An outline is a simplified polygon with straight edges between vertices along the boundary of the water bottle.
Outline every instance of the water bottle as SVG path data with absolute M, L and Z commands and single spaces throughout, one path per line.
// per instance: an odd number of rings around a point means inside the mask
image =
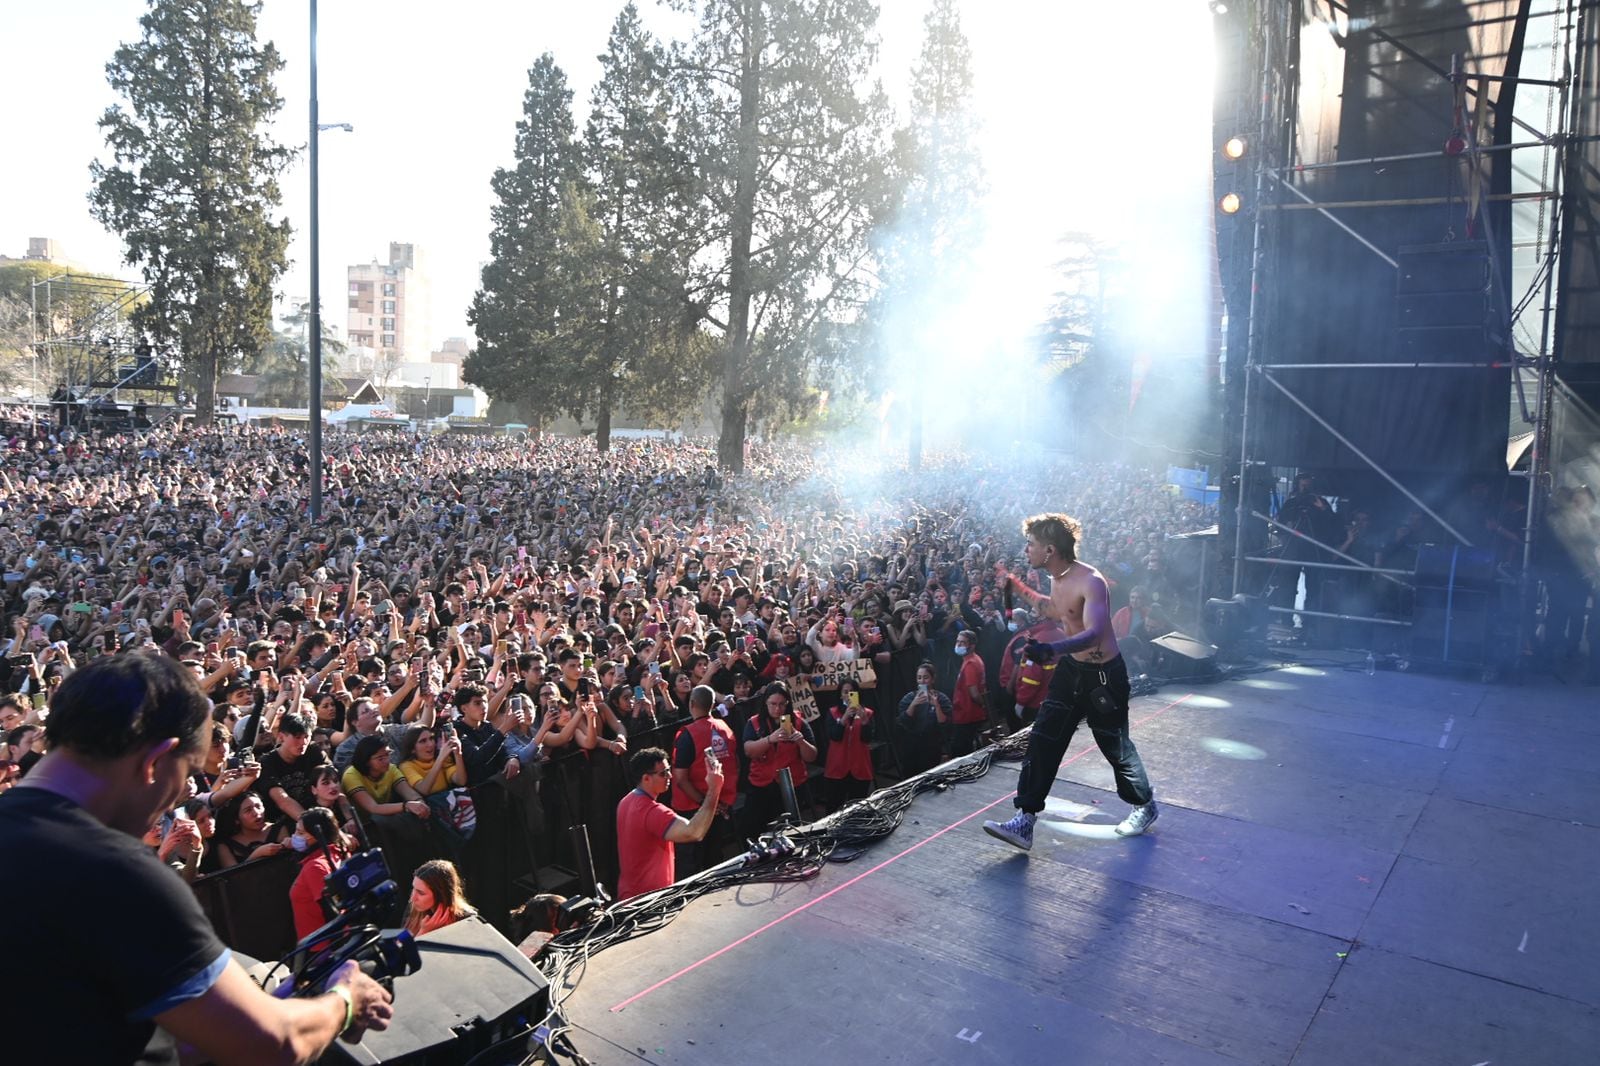
M 1376 669 L 1376 662 L 1374 652 L 1368 651 L 1365 661 L 1365 673 L 1369 676 L 1375 675 Z

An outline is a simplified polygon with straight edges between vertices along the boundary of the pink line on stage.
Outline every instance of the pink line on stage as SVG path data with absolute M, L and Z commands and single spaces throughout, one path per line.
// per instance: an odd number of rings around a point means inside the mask
M 646 996 L 698 968 L 879 871 L 1012 797 L 1007 793 L 858 875 L 814 898 L 633 995 L 609 1009 L 611 1013 L 619 1012 Z M 1195 694 L 1189 693 L 1169 703 L 1136 722 L 1135 726 L 1142 725 L 1181 704 Z M 1098 748 L 1091 745 L 1063 762 L 1063 766 L 1068 765 Z

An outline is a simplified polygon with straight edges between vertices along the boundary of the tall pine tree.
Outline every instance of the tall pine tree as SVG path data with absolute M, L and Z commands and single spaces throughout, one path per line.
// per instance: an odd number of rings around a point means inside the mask
M 525 418 L 538 428 L 569 408 L 574 400 L 564 371 L 570 369 L 570 350 L 562 338 L 562 308 L 570 283 L 557 268 L 561 250 L 564 196 L 569 196 L 580 171 L 567 77 L 547 52 L 531 66 L 522 117 L 517 126 L 513 167 L 497 169 L 490 181 L 497 200 L 491 210 L 491 259 L 482 269 L 481 283 L 467 314 L 479 341 L 463 367 L 465 380 L 484 389 L 491 397 L 516 403 Z
M 832 343 L 835 321 L 856 316 L 868 295 L 867 236 L 887 205 L 885 147 L 889 108 L 880 87 L 870 79 L 876 54 L 876 6 L 867 0 L 682 0 L 699 12 L 695 38 L 674 57 L 683 134 L 701 180 L 693 199 L 685 203 L 682 233 L 694 239 L 685 260 L 696 268 L 684 292 L 686 304 L 717 334 L 720 343 L 722 422 L 718 453 L 722 466 L 739 471 L 750 419 L 794 408 L 844 349 Z
M 107 67 L 109 84 L 126 102 L 108 108 L 100 122 L 113 157 L 111 163 L 92 163 L 92 215 L 124 239 L 126 263 L 140 267 L 151 288 L 151 301 L 135 313 L 135 325 L 161 349 L 174 350 L 194 391 L 197 420 L 211 421 L 219 368 L 261 348 L 271 338 L 271 303 L 275 282 L 285 270 L 289 223 L 272 217 L 282 201 L 277 179 L 293 154 L 267 137 L 266 128 L 283 104 L 272 82 L 283 64 L 273 45 L 257 43 L 256 24 L 261 4 L 248 0 L 151 0 L 139 41 L 120 47 Z
M 888 349 L 883 355 L 893 379 L 908 383 L 911 405 L 909 459 L 913 471 L 921 465 L 925 376 L 915 369 L 937 343 L 938 309 L 956 305 L 974 270 L 973 255 L 982 236 L 979 206 L 986 182 L 976 142 L 977 124 L 971 104 L 972 84 L 970 45 L 962 32 L 955 0 L 936 0 L 924 21 L 925 39 L 912 73 L 911 123 L 897 135 L 902 183 L 899 209 L 879 248 L 883 284 L 872 313 Z
M 586 205 L 597 239 L 591 279 L 599 286 L 587 299 L 592 312 L 579 381 L 585 406 L 597 416 L 597 443 L 603 451 L 608 445 L 612 412 L 624 404 L 634 413 L 669 421 L 700 405 L 707 383 L 706 348 L 698 334 L 696 315 L 686 313 L 680 299 L 685 269 L 679 254 L 685 246 L 672 227 L 684 217 L 676 210 L 691 180 L 688 163 L 672 139 L 671 97 L 666 79 L 666 55 L 641 25 L 636 6 L 630 1 L 619 14 L 601 59 L 602 75 L 593 92 L 584 143 L 587 180 L 593 195 Z M 576 242 L 565 250 L 568 255 L 581 254 Z

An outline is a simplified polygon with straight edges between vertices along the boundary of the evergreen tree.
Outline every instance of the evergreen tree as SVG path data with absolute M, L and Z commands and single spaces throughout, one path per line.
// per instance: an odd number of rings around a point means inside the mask
M 571 366 L 560 334 L 562 293 L 557 269 L 564 194 L 576 179 L 578 165 L 571 97 L 565 75 L 547 52 L 530 69 L 523 116 L 517 125 L 513 167 L 496 169 L 491 182 L 497 200 L 491 211 L 491 260 L 483 267 L 480 287 L 468 312 L 479 343 L 464 364 L 464 380 L 483 388 L 492 398 L 516 403 L 526 422 L 539 428 L 572 405 L 566 370 Z
M 744 443 L 749 421 L 803 404 L 813 381 L 829 372 L 841 349 L 827 342 L 835 322 L 857 315 L 868 293 L 866 237 L 887 203 L 885 144 L 889 108 L 880 87 L 869 80 L 876 53 L 876 6 L 865 0 L 685 0 L 700 16 L 696 36 L 674 58 L 682 135 L 700 182 L 683 204 L 679 230 L 688 244 L 681 260 L 696 268 L 683 291 L 684 303 L 716 333 L 720 342 L 722 397 L 719 461 L 726 468 L 742 469 Z
M 594 227 L 590 244 L 575 230 L 564 254 L 590 256 L 593 269 L 586 275 L 599 290 L 586 294 L 590 312 L 582 369 L 573 376 L 580 386 L 583 406 L 597 415 L 597 447 L 607 450 L 613 407 L 623 403 L 634 412 L 664 421 L 675 420 L 700 403 L 708 380 L 707 347 L 698 335 L 695 315 L 685 314 L 680 298 L 686 269 L 678 254 L 686 245 L 672 228 L 685 217 L 678 207 L 691 180 L 687 160 L 677 151 L 672 136 L 671 98 L 666 79 L 666 56 L 641 25 L 636 5 L 629 2 L 617 17 L 601 61 L 603 73 L 594 90 L 585 136 L 586 171 L 593 194 L 582 206 Z
M 1058 423 L 1058 445 L 1075 449 L 1108 433 L 1126 433 L 1135 352 L 1118 324 L 1129 320 L 1130 311 L 1126 304 L 1133 267 L 1116 245 L 1090 233 L 1074 232 L 1059 238 L 1060 255 L 1054 266 L 1058 285 L 1037 339 L 1042 375 L 1052 383 L 1052 404 L 1065 415 Z
M 973 255 L 981 237 L 979 204 L 986 181 L 976 143 L 977 123 L 971 107 L 972 82 L 970 46 L 961 29 L 955 0 L 936 0 L 925 19 L 925 41 L 912 73 L 911 120 L 897 138 L 902 173 L 899 210 L 880 247 L 884 285 L 873 314 L 892 347 L 884 356 L 894 380 L 907 382 L 911 396 L 909 466 L 920 468 L 925 378 L 914 368 L 937 343 L 938 309 L 954 305 L 972 277 Z
M 32 347 L 32 313 L 30 305 L 0 291 L 0 388 L 15 395 L 26 381 L 31 398 L 37 398 L 38 384 L 32 371 L 34 363 Z
M 273 286 L 285 269 L 290 224 L 272 217 L 282 200 L 277 179 L 293 154 L 267 137 L 266 129 L 283 104 L 272 82 L 283 64 L 274 46 L 256 42 L 256 23 L 261 4 L 250 0 L 151 0 L 139 41 L 120 47 L 107 67 L 109 84 L 127 103 L 113 105 L 100 120 L 113 161 L 92 163 L 92 215 L 124 239 L 126 263 L 140 267 L 151 288 L 151 301 L 135 313 L 135 325 L 160 349 L 175 351 L 194 390 L 197 421 L 211 421 L 219 368 L 258 350 L 270 339 Z
M 243 371 L 261 377 L 257 393 L 258 400 L 268 406 L 305 407 L 309 404 L 309 305 L 303 305 L 284 317 L 282 329 L 274 329 L 272 339 L 259 353 L 245 359 Z M 348 351 L 325 316 L 322 321 L 321 362 L 324 382 L 337 375 L 341 358 Z M 325 395 L 324 406 L 333 401 Z

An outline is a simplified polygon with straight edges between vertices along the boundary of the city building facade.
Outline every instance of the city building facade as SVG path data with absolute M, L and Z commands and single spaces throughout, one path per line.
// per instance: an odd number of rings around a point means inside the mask
M 372 262 L 347 267 L 348 294 L 347 335 L 351 348 L 372 350 L 376 373 L 382 378 L 385 367 L 428 362 L 431 348 L 431 290 L 422 249 L 411 243 L 390 242 L 388 263 Z

